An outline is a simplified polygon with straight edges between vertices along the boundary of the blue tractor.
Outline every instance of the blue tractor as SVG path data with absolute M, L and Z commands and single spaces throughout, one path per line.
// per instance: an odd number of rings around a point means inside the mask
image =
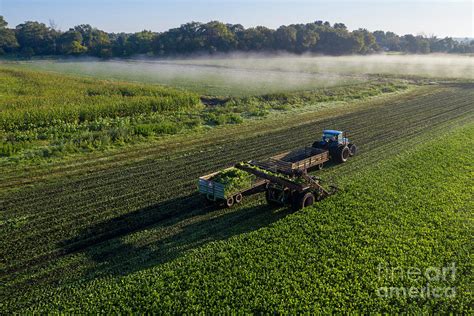
M 322 139 L 313 143 L 312 147 L 320 149 L 327 150 L 329 153 L 331 160 L 341 163 L 347 162 L 348 158 L 353 156 L 357 153 L 357 148 L 355 144 L 351 143 L 347 137 L 345 132 L 336 130 L 324 130 L 323 132 Z

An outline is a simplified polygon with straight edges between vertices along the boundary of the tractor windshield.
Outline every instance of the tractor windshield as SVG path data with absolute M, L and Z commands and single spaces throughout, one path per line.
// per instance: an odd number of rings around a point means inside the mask
M 324 133 L 323 136 L 323 140 L 327 142 L 332 141 L 337 141 L 338 139 L 338 134 L 330 133 Z

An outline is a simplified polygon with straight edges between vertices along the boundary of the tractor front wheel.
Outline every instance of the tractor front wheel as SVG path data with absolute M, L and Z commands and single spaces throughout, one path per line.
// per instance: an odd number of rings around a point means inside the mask
M 354 144 L 349 144 L 350 155 L 351 157 L 355 155 L 356 155 L 357 151 L 357 146 Z

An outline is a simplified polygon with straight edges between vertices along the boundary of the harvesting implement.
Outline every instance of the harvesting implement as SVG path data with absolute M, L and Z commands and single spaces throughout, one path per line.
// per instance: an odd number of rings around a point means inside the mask
M 293 173 L 288 175 L 283 173 L 275 172 L 262 166 L 257 162 L 252 161 L 244 164 L 237 164 L 235 167 L 253 174 L 259 178 L 267 180 L 265 194 L 268 205 L 290 205 L 295 209 L 300 209 L 312 205 L 314 202 L 319 201 L 333 194 L 338 190 L 332 185 L 328 191 L 320 184 L 321 179 L 307 174 L 306 169 L 301 172 Z
M 320 178 L 309 175 L 308 171 L 312 169 L 321 169 L 326 161 L 333 161 L 337 163 L 347 162 L 348 158 L 356 154 L 357 149 L 355 145 L 349 141 L 344 132 L 333 130 L 324 130 L 322 139 L 313 143 L 312 147 L 305 147 L 273 156 L 267 159 L 258 161 L 252 160 L 245 163 L 238 163 L 233 167 L 244 171 L 255 176 L 255 180 L 246 187 L 236 192 L 227 193 L 226 185 L 213 180 L 221 171 L 200 177 L 198 185 L 199 192 L 205 196 L 207 200 L 215 202 L 222 202 L 228 207 L 242 202 L 243 196 L 265 191 L 267 203 L 271 205 L 290 205 L 295 209 L 301 209 L 325 198 L 337 192 L 337 188 L 330 185 L 328 190 L 322 186 Z

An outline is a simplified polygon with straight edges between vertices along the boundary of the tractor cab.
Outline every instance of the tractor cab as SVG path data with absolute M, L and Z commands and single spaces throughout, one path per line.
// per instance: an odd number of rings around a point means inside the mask
M 342 131 L 334 130 L 324 130 L 320 144 L 321 147 L 337 147 L 341 145 L 345 145 L 349 144 L 349 140 L 347 139 Z

